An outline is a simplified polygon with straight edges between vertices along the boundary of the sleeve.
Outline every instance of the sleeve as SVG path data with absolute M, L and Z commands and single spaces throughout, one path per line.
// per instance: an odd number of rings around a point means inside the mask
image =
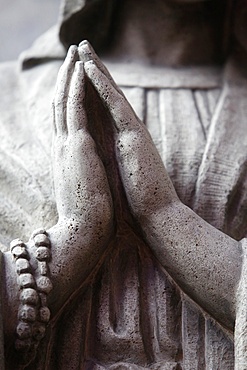
M 236 313 L 235 332 L 234 336 L 235 350 L 235 370 L 247 370 L 247 237 L 241 241 L 243 254 L 242 255 L 242 268 L 240 280 L 236 296 Z
M 4 352 L 4 340 L 3 328 L 3 324 L 2 305 L 2 297 L 0 294 L 0 369 L 3 370 L 5 369 Z M 3 261 L 3 254 L 0 250 L 0 266 L 1 270 L 0 275 L 0 288 L 2 292 L 2 279 Z

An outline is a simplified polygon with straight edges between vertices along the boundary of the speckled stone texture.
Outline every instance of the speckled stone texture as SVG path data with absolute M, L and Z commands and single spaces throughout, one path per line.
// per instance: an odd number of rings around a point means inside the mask
M 7 369 L 18 369 L 19 364 L 13 346 L 19 293 L 7 245 L 11 239 L 18 237 L 28 240 L 33 230 L 41 226 L 46 227 L 51 243 L 52 258 L 49 267 L 53 287 L 48 304 L 52 314 L 52 321 L 32 363 L 26 366 L 27 370 L 107 369 L 218 370 L 245 370 L 246 305 L 245 256 L 242 263 L 242 251 L 246 249 L 247 223 L 246 165 L 247 161 L 247 80 L 242 67 L 246 65 L 245 52 L 226 56 L 223 41 L 216 36 L 221 28 L 226 40 L 232 23 L 231 2 L 216 1 L 213 13 L 211 2 L 183 1 L 158 1 L 150 8 L 150 1 L 123 1 L 119 7 L 113 2 L 103 0 L 98 2 L 71 0 L 65 2 L 64 14 L 59 27 L 48 32 L 23 54 L 19 62 L 0 66 L 1 89 L 0 94 L 1 169 L 0 176 L 0 240 L 4 254 L 3 314 Z M 88 37 L 97 50 L 104 64 L 87 41 L 70 48 L 63 63 L 66 52 L 58 39 L 59 28 L 61 42 L 67 46 Z M 30 240 L 26 243 L 32 269 L 37 267 L 33 246 Z M 236 44 L 243 40 L 233 28 Z M 234 342 L 235 318 L 237 323 Z

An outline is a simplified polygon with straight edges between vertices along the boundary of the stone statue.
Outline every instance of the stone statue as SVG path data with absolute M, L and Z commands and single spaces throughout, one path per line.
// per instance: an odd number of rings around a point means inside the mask
M 1 112 L 0 233 L 2 248 L 2 345 L 0 349 L 1 368 L 12 369 L 141 369 L 188 370 L 229 369 L 243 370 L 247 368 L 246 274 L 247 196 L 246 186 L 247 162 L 247 100 L 245 19 L 247 7 L 244 1 L 159 0 L 155 1 L 67 0 L 64 4 L 59 25 L 40 38 L 19 60 L 19 69 L 15 63 L 1 65 Z M 65 51 L 57 37 L 58 33 L 65 48 L 69 48 L 64 62 Z M 101 61 L 85 38 L 89 40 L 105 63 Z

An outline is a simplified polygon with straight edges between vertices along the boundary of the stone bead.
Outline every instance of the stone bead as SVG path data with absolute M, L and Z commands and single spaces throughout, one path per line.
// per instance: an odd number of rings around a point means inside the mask
M 40 275 L 47 275 L 49 271 L 49 269 L 46 262 L 40 262 L 38 265 Z
M 20 239 L 15 239 L 11 241 L 10 245 L 10 249 L 11 253 L 13 249 L 14 248 L 18 246 L 24 246 L 23 240 L 22 242 Z
M 15 259 L 16 258 L 23 258 L 28 259 L 28 254 L 24 245 L 22 246 L 16 246 L 12 248 L 12 253 Z
M 20 299 L 23 305 L 24 304 L 37 305 L 39 300 L 39 296 L 36 290 L 31 288 L 25 288 L 27 289 L 23 289 L 20 296 Z
M 39 247 L 39 246 L 43 246 L 50 247 L 50 241 L 47 235 L 43 234 L 37 234 L 34 238 L 35 245 Z
M 26 260 L 28 259 L 20 258 L 16 261 L 16 270 L 17 274 L 20 274 L 30 272 L 30 265 L 28 261 Z
M 26 274 L 22 274 L 18 277 L 18 281 L 21 288 L 31 288 L 35 286 L 35 282 L 33 277 L 32 274 L 28 273 L 24 273 Z
M 37 317 L 37 310 L 33 307 L 29 305 L 25 304 L 27 305 L 23 305 L 19 310 L 18 316 L 19 320 L 25 321 L 28 322 L 32 322 L 36 321 Z
M 33 336 L 36 340 L 40 341 L 44 336 L 45 335 L 46 327 L 44 324 L 39 323 L 35 323 L 33 326 Z
M 41 309 L 39 311 L 40 321 L 44 323 L 48 323 L 50 319 L 50 309 L 49 311 L 48 307 L 41 307 Z
M 38 261 L 46 261 L 50 260 L 51 256 L 50 250 L 46 247 L 45 246 L 41 246 L 37 248 L 36 253 L 36 257 Z
M 35 236 L 39 234 L 43 234 L 47 235 L 46 230 L 42 228 L 41 228 L 34 230 L 32 234 L 32 238 L 33 238 L 37 237 Z
M 15 348 L 19 351 L 27 351 L 31 346 L 31 339 L 24 339 L 26 340 L 21 339 L 17 339 L 15 342 Z
M 31 338 L 32 334 L 32 330 L 31 325 L 25 322 L 20 322 L 17 326 L 17 327 L 16 331 L 19 338 L 22 339 Z
M 36 282 L 38 290 L 44 293 L 49 294 L 53 287 L 51 282 L 49 278 L 45 276 L 42 276 L 38 278 Z

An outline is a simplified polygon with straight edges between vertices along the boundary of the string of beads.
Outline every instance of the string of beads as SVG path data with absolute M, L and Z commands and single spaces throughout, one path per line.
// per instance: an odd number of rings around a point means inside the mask
M 17 277 L 17 282 L 20 288 L 20 304 L 18 312 L 18 322 L 16 330 L 17 338 L 15 344 L 16 350 L 20 352 L 25 362 L 29 362 L 35 355 L 40 340 L 44 337 L 47 325 L 50 319 L 50 311 L 47 306 L 47 297 L 52 289 L 52 284 L 49 277 L 49 268 L 48 264 L 51 259 L 51 244 L 47 232 L 43 229 L 37 229 L 32 235 L 30 241 L 35 249 L 35 256 L 29 255 L 26 245 L 20 239 L 16 239 L 11 242 L 10 249 L 15 262 Z M 37 269 L 34 270 L 30 262 L 31 257 L 36 259 Z

